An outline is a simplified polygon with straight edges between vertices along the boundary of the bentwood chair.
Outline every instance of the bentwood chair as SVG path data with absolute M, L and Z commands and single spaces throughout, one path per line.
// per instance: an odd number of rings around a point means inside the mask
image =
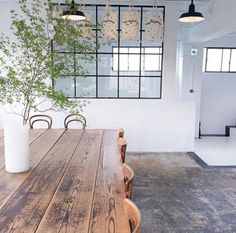
M 127 164 L 123 163 L 122 166 L 124 176 L 125 188 L 126 198 L 127 198 L 131 199 L 132 193 L 132 184 L 134 177 L 134 173 L 133 169 L 129 166 Z
M 127 146 L 127 141 L 123 138 L 119 138 L 118 140 L 119 150 L 122 162 L 123 163 L 125 163 L 126 150 Z
M 141 215 L 140 211 L 136 205 L 131 200 L 126 198 L 125 201 L 125 209 L 128 216 L 130 225 L 131 233 L 141 233 Z
M 118 127 L 118 140 L 120 138 L 124 138 L 124 129 L 120 127 L 119 129 Z
M 46 122 L 47 124 L 48 129 L 51 129 L 52 127 L 52 118 L 50 116 L 42 114 L 37 114 L 39 115 L 34 115 L 29 118 L 29 121 L 30 129 L 34 129 L 33 128 L 34 123 L 42 121 L 40 122 Z
M 86 121 L 85 117 L 79 114 L 71 114 L 67 116 L 64 120 L 64 125 L 65 129 L 68 129 L 68 125 L 72 122 L 78 122 L 82 127 L 84 130 L 86 127 Z

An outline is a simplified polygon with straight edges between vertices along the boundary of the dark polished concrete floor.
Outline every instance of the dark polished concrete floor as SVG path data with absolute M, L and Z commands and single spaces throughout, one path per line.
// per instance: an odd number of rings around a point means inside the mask
M 141 210 L 142 218 L 142 233 L 231 233 L 236 233 L 236 168 L 203 168 L 193 159 L 186 153 L 167 153 L 145 154 L 131 153 L 127 155 L 127 163 L 135 170 L 135 175 L 133 193 L 133 200 Z

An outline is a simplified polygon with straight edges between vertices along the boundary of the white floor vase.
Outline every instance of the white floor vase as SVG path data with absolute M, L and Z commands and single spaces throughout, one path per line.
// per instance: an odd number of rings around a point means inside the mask
M 5 122 L 4 131 L 5 156 L 5 168 L 7 172 L 14 173 L 19 173 L 28 171 L 30 167 L 29 162 L 29 138 L 28 125 L 23 125 L 21 122 L 17 121 L 8 121 L 10 122 Z

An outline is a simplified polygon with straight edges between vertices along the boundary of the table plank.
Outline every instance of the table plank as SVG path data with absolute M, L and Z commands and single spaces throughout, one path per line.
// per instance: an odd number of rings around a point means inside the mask
M 4 205 L 0 211 L 0 232 L 19 232 L 30 233 L 35 232 L 57 188 L 58 184 L 59 184 L 71 158 L 78 144 L 83 133 L 83 130 L 67 130 L 60 138 L 56 144 L 39 164 L 26 179 L 15 193 L 9 200 L 6 205 Z
M 118 147 L 116 143 L 117 137 L 117 132 L 113 130 L 105 130 L 103 138 L 102 148 L 101 153 L 97 177 L 96 187 L 94 197 L 94 202 L 93 211 L 91 217 L 91 223 L 90 227 L 89 232 L 94 233 L 114 232 L 119 233 L 126 233 L 130 232 L 128 217 L 125 212 L 124 200 L 125 198 L 125 188 L 123 179 L 123 175 L 120 156 L 118 151 Z
M 29 144 L 30 144 L 43 134 L 46 130 L 47 129 L 31 129 L 33 130 L 29 130 Z M 5 165 L 4 149 L 4 146 L 3 146 L 1 147 L 0 148 L 0 169 L 2 169 Z
M 73 232 L 87 233 L 88 231 L 91 209 L 93 205 L 93 196 L 97 172 L 98 163 L 100 154 L 100 150 L 103 132 L 102 130 L 86 130 L 72 159 L 55 195 L 52 200 L 46 213 L 36 233 L 64 232 L 68 233 Z
M 31 144 L 29 149 L 30 157 L 30 162 L 31 168 L 29 172 L 18 174 L 11 174 L 6 172 L 4 168 L 3 167 L 0 171 L 1 182 L 0 183 L 0 210 L 3 206 L 25 179 L 29 176 L 32 171 L 37 165 L 53 146 L 57 141 L 64 131 L 63 129 L 51 129 L 53 130 L 48 130 L 38 138 Z

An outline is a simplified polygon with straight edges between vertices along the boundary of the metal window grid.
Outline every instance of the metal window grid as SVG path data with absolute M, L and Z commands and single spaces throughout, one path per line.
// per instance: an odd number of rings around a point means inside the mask
M 121 45 L 121 40 L 120 36 L 121 32 L 121 8 L 129 8 L 129 5 L 111 5 L 112 8 L 117 8 L 118 16 L 118 42 L 117 40 L 118 53 L 113 53 L 112 46 L 111 47 L 111 52 L 102 52 L 96 49 L 96 53 L 89 53 L 95 55 L 96 59 L 96 69 L 95 74 L 89 74 L 85 77 L 96 77 L 96 96 L 90 96 L 78 97 L 76 91 L 76 78 L 80 76 L 76 76 L 76 67 L 74 67 L 74 75 L 63 75 L 63 77 L 70 76 L 74 76 L 74 96 L 68 96 L 68 98 L 77 99 L 162 99 L 162 86 L 163 66 L 164 42 L 162 42 L 160 47 L 162 52 L 157 55 L 162 55 L 161 56 L 161 66 L 160 75 L 142 75 L 141 64 L 141 55 L 143 55 L 142 48 L 153 47 L 156 46 L 144 46 L 142 41 L 144 29 L 143 28 L 143 13 L 145 9 L 150 9 L 154 7 L 151 5 L 137 5 L 131 6 L 140 10 L 140 42 L 139 44 L 140 52 L 138 53 L 140 57 L 139 66 L 139 72 L 138 70 L 139 75 L 122 75 L 120 71 L 120 53 L 120 48 L 125 47 Z M 98 71 L 99 61 L 98 57 L 103 54 L 108 55 L 118 54 L 118 68 L 117 75 L 101 75 Z M 138 97 L 120 97 L 120 77 L 134 77 L 139 78 L 139 88 L 138 93 L 139 93 Z M 98 95 L 98 81 L 99 77 L 112 77 L 117 78 L 117 97 L 104 97 Z M 141 97 L 141 77 L 150 78 L 156 78 L 160 79 L 160 97 Z M 94 29 L 96 37 L 96 43 L 99 44 L 98 37 L 98 30 L 99 32 L 98 26 L 99 22 L 98 21 L 98 12 L 101 7 L 104 11 L 106 5 L 102 4 L 86 4 L 83 6 L 95 7 L 96 19 L 96 24 Z M 163 20 L 165 26 L 165 6 L 157 6 L 157 8 L 162 10 L 163 14 Z M 74 56 L 76 57 L 77 54 L 81 54 L 74 50 Z M 69 6 L 65 3 L 61 3 L 60 6 Z M 52 52 L 56 52 L 54 49 L 53 42 L 52 43 Z M 64 51 L 59 51 L 59 53 L 69 53 Z M 54 88 L 55 88 L 55 84 L 52 80 Z M 129 47 L 136 47 L 134 46 L 126 46 Z M 151 54 L 156 55 L 158 54 Z

